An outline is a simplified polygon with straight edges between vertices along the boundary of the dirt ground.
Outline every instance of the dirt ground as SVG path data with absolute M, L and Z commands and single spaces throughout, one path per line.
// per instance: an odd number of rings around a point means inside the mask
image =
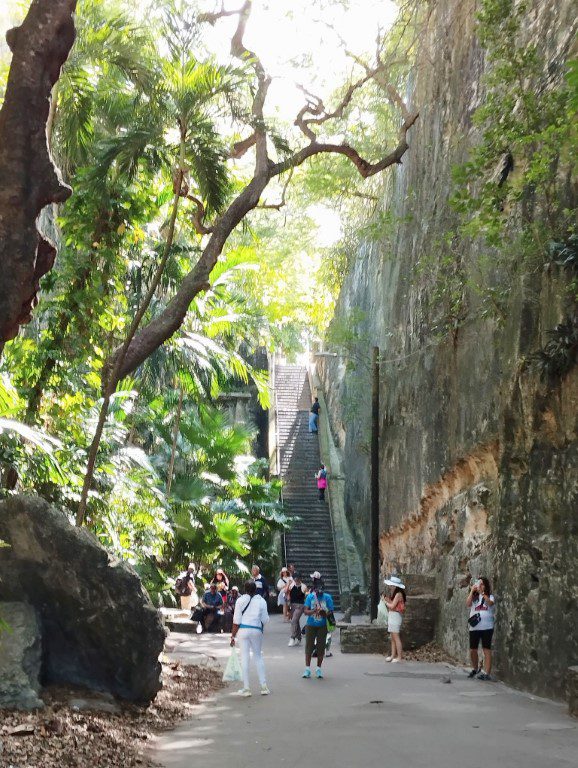
M 463 663 L 449 655 L 447 652 L 433 642 L 431 642 L 420 648 L 412 651 L 408 651 L 404 650 L 403 655 L 406 660 L 411 661 L 434 663 L 447 663 L 458 666 L 463 666 Z
M 72 709 L 69 704 L 71 699 L 78 698 L 90 703 L 91 697 L 87 692 L 65 688 L 47 688 L 42 695 L 46 705 L 44 709 L 33 712 L 17 712 L 10 710 L 0 710 L 0 767 L 6 768 L 150 768 L 156 765 L 143 755 L 143 749 L 153 735 L 170 729 L 191 715 L 193 706 L 208 695 L 222 686 L 221 673 L 202 667 L 176 664 L 163 664 L 163 688 L 148 708 L 114 702 L 108 704 L 118 704 L 119 711 L 115 713 Z

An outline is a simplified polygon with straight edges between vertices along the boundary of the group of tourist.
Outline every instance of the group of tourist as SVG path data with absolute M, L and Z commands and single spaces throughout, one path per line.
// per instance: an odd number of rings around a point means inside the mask
M 190 563 L 187 570 L 178 575 L 175 584 L 175 589 L 180 598 L 181 609 L 192 611 L 191 619 L 197 622 L 196 630 L 200 635 L 203 631 L 216 632 L 230 632 L 232 627 L 232 620 L 236 602 L 239 596 L 239 587 L 229 585 L 229 577 L 221 567 L 216 570 L 210 582 L 206 584 L 202 596 L 199 596 L 196 586 L 196 569 L 194 564 Z
M 200 601 L 196 595 L 194 565 L 190 564 L 188 569 L 177 577 L 176 587 L 187 606 L 193 608 L 192 620 L 197 621 L 197 631 L 231 632 L 231 647 L 240 642 L 243 685 L 238 694 L 245 697 L 252 696 L 249 679 L 250 659 L 254 660 L 263 696 L 269 694 L 262 650 L 264 625 L 269 621 L 268 605 L 269 587 L 258 566 L 252 567 L 250 580 L 245 583 L 244 594 L 240 595 L 237 586 L 229 587 L 229 580 L 223 569 L 217 568 Z M 316 570 L 310 575 L 311 583 L 306 584 L 293 564 L 282 568 L 277 584 L 278 604 L 282 608 L 284 621 L 291 623 L 289 647 L 299 646 L 305 634 L 305 667 L 302 678 L 312 678 L 311 661 L 316 657 L 315 677 L 323 679 L 322 665 L 331 639 L 330 630 L 334 624 L 332 596 L 326 592 L 321 574 Z M 472 669 L 468 676 L 490 681 L 492 661 L 491 649 L 494 626 L 495 601 L 488 578 L 480 577 L 471 584 L 466 601 L 470 614 L 468 621 Z M 401 633 L 407 598 L 405 585 L 398 575 L 394 574 L 384 580 L 389 589 L 382 594 L 380 611 L 387 614 L 387 625 L 391 640 L 391 651 L 384 661 L 398 664 L 403 658 Z M 481 642 L 483 653 L 483 670 L 481 666 L 478 650 Z M 306 619 L 303 630 L 300 621 L 304 615 Z
M 218 568 L 200 600 L 195 585 L 196 568 L 190 563 L 188 569 L 179 575 L 175 584 L 183 608 L 192 609 L 192 620 L 197 622 L 197 632 L 231 632 L 231 646 L 235 646 L 238 639 L 241 647 L 241 664 L 243 676 L 243 687 L 238 694 L 242 696 L 250 696 L 249 670 L 251 657 L 255 663 L 262 695 L 269 694 L 262 651 L 264 625 L 269 621 L 268 605 L 269 587 L 257 564 L 252 567 L 250 580 L 246 582 L 242 596 L 236 586 L 229 587 L 229 579 L 222 568 Z M 307 586 L 293 564 L 282 568 L 277 584 L 278 594 L 278 604 L 283 610 L 284 620 L 291 623 L 289 647 L 300 645 L 305 633 L 305 668 L 302 678 L 311 678 L 311 661 L 314 656 L 317 664 L 315 675 L 318 679 L 323 678 L 322 666 L 330 640 L 330 629 L 334 623 L 333 612 L 334 606 L 332 596 L 326 592 L 320 572 L 315 570 L 310 576 L 311 582 Z M 301 618 L 306 615 L 305 627 L 302 631 Z
M 291 636 L 289 642 L 290 647 L 301 644 L 302 634 L 300 620 L 303 615 L 307 617 L 304 629 L 305 633 L 305 669 L 301 677 L 307 679 L 312 677 L 311 661 L 314 656 L 317 663 L 315 675 L 319 680 L 323 678 L 322 666 L 326 652 L 329 630 L 334 621 L 333 614 L 334 606 L 332 596 L 325 591 L 321 575 L 317 570 L 310 575 L 312 581 L 309 587 L 305 585 L 292 563 L 289 567 L 282 569 L 277 586 L 279 590 L 278 604 L 284 608 L 284 620 L 291 622 Z M 257 580 L 253 574 L 253 579 L 245 583 L 245 593 L 237 600 L 234 613 L 231 636 L 231 646 L 235 646 L 238 638 L 241 646 L 241 664 L 243 675 L 243 686 L 237 694 L 244 697 L 252 696 L 249 678 L 249 665 L 252 656 L 256 667 L 262 695 L 268 695 L 270 691 L 267 685 L 265 665 L 262 654 L 262 647 L 264 626 L 269 620 L 266 600 L 258 592 Z

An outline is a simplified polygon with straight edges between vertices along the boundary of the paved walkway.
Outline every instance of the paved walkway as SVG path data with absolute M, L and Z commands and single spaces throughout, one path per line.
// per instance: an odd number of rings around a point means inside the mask
M 153 757 L 167 768 L 190 768 L 191 764 L 208 768 L 270 768 L 281 765 L 326 768 L 351 768 L 381 766 L 391 768 L 539 768 L 578 765 L 578 722 L 567 715 L 564 706 L 514 691 L 501 684 L 468 680 L 463 670 L 441 664 L 405 663 L 397 665 L 386 664 L 381 656 L 342 654 L 334 643 L 334 656 L 324 662 L 325 680 L 302 680 L 303 648 L 287 648 L 287 626 L 278 615 L 273 617 L 265 633 L 265 655 L 271 696 L 258 696 L 258 684 L 254 675 L 254 696 L 244 700 L 230 694 L 241 684 L 232 684 L 198 709 L 197 719 L 187 722 L 158 740 Z M 169 639 L 169 652 L 184 661 L 198 662 L 211 657 L 223 665 L 229 653 L 228 636 L 198 636 L 172 635 Z

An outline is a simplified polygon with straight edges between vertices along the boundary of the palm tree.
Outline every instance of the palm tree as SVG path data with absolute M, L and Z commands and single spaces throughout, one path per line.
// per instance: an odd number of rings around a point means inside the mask
M 169 57 L 161 60 L 151 87 L 133 112 L 133 121 L 127 130 L 102 142 L 99 162 L 93 174 L 96 181 L 112 176 L 121 176 L 130 182 L 143 168 L 172 176 L 173 200 L 162 253 L 147 291 L 130 325 L 111 369 L 107 370 L 101 416 L 89 450 L 86 475 L 77 515 L 77 524 L 82 524 L 102 433 L 111 396 L 116 388 L 125 353 L 143 319 L 150 309 L 172 253 L 179 205 L 184 198 L 193 204 L 192 217 L 198 219 L 201 211 L 219 211 L 227 200 L 230 188 L 226 164 L 227 151 L 218 134 L 216 124 L 224 97 L 233 91 L 242 76 L 238 70 L 219 66 L 212 60 L 201 61 L 192 55 L 189 48 L 193 26 L 168 13 L 165 17 L 165 39 L 170 53 Z
M 219 113 L 222 98 L 230 95 L 240 75 L 235 70 L 216 66 L 212 60 L 201 61 L 189 53 L 196 31 L 195 25 L 168 12 L 164 13 L 163 34 L 156 47 L 149 29 L 136 26 L 114 0 L 84 0 L 79 5 L 77 42 L 53 95 L 49 125 L 52 148 L 75 187 L 77 199 L 66 206 L 74 218 L 94 221 L 94 230 L 83 238 L 90 246 L 84 259 L 73 249 L 68 270 L 61 255 L 61 275 L 66 297 L 57 296 L 56 313 L 52 315 L 36 354 L 38 361 L 35 378 L 27 383 L 28 395 L 27 422 L 35 422 L 43 393 L 58 368 L 59 352 L 77 317 L 82 317 L 83 327 L 77 337 L 83 349 L 91 339 L 85 328 L 95 308 L 110 299 L 112 275 L 119 269 L 118 258 L 122 249 L 123 215 L 128 204 L 127 194 L 139 195 L 157 178 L 159 184 L 172 185 L 177 207 L 185 196 L 195 212 L 199 205 L 215 212 L 223 205 L 229 190 L 224 147 L 213 124 Z M 84 307 L 83 300 L 97 279 L 99 289 L 92 306 Z M 164 242 L 161 253 L 166 249 L 169 255 L 171 243 Z
M 78 5 L 76 20 L 77 37 L 72 51 L 53 90 L 47 128 L 49 144 L 67 180 L 73 181 L 79 200 L 71 200 L 67 208 L 73 216 L 94 222 L 93 229 L 86 240 L 91 244 L 83 260 L 74 248 L 68 260 L 66 245 L 61 249 L 59 277 L 54 293 L 57 309 L 52 315 L 50 301 L 44 303 L 45 315 L 50 314 L 46 331 L 39 339 L 35 355 L 37 359 L 35 378 L 27 383 L 27 406 L 25 420 L 29 423 L 36 421 L 43 393 L 57 367 L 64 342 L 76 317 L 82 314 L 83 298 L 94 274 L 99 274 L 103 291 L 101 299 L 105 298 L 110 275 L 110 263 L 103 264 L 101 270 L 96 269 L 103 254 L 101 244 L 114 237 L 120 224 L 116 216 L 111 214 L 116 200 L 123 203 L 117 183 L 109 183 L 94 191 L 79 170 L 95 162 L 95 153 L 100 142 L 113 135 L 131 120 L 134 106 L 153 82 L 154 50 L 151 36 L 146 29 L 136 26 L 115 0 L 81 0 Z M 61 285 L 65 293 L 64 297 L 57 292 Z M 79 340 L 86 338 L 86 334 L 79 334 Z

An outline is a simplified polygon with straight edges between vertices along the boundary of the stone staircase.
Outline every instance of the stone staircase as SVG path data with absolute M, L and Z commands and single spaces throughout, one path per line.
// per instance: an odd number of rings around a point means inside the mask
M 286 562 L 293 562 L 301 573 L 305 582 L 309 582 L 309 574 L 316 570 L 321 573 L 327 590 L 334 598 L 335 608 L 339 608 L 339 586 L 335 548 L 328 501 L 319 502 L 315 476 L 320 463 L 318 435 L 309 433 L 308 427 L 309 411 L 312 400 L 306 367 L 294 365 L 277 365 L 275 371 L 278 439 L 280 459 L 280 475 L 283 482 L 283 496 L 288 514 L 299 516 L 285 537 Z

